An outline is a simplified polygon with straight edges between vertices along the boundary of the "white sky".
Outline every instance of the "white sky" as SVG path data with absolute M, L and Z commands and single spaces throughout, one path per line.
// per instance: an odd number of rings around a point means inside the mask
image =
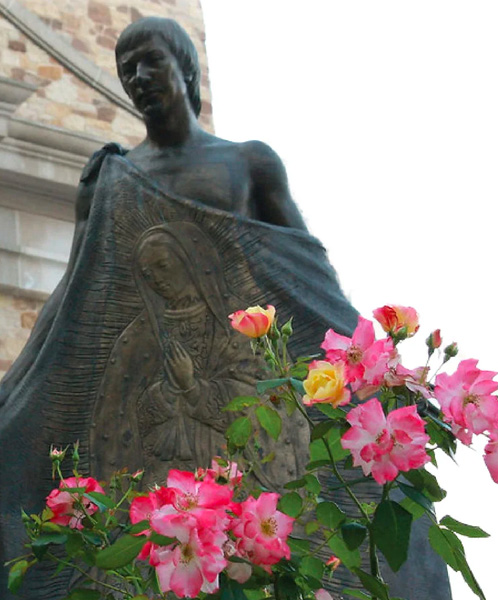
M 407 345 L 418 349 L 404 358 L 412 368 L 425 361 L 424 339 L 431 330 L 440 326 L 445 343 L 458 341 L 461 351 L 459 358 L 480 358 L 480 368 L 498 370 L 498 322 L 496 312 L 496 203 L 498 196 L 498 2 L 481 0 L 417 0 L 294 1 L 290 0 L 203 0 L 217 135 L 236 141 L 260 139 L 270 144 L 281 156 L 287 168 L 292 192 L 312 232 L 325 244 L 347 295 L 364 316 L 385 303 L 412 305 L 421 313 L 421 333 Z M 470 563 L 489 600 L 497 598 L 494 569 L 498 555 L 498 486 L 492 482 L 481 459 L 482 449 L 459 453 L 460 469 L 445 461 L 440 478 L 450 497 L 439 508 L 439 517 L 448 514 L 494 533 L 494 539 L 464 541 Z M 475 597 L 457 573 L 452 579 L 454 600 L 470 600 Z M 458 361 L 448 367 L 452 373 Z

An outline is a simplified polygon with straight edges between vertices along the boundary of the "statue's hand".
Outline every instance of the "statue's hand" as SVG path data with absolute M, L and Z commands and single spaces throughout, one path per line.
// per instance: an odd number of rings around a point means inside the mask
M 189 355 L 182 345 L 178 341 L 173 341 L 171 344 L 165 360 L 165 367 L 170 381 L 178 388 L 182 390 L 188 390 L 195 386 L 194 369 L 194 365 Z

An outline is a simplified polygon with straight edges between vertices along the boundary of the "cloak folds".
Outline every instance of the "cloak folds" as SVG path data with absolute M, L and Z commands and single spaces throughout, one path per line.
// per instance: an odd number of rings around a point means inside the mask
M 92 158 L 81 178 L 94 192 L 86 228 L 77 232 L 67 273 L 42 311 L 29 342 L 0 387 L 0 564 L 21 554 L 24 532 L 18 508 L 22 506 L 28 513 L 40 511 L 52 486 L 48 451 L 51 444 L 63 447 L 80 439 L 81 472 L 106 479 L 114 469 L 146 467 L 151 479 L 163 478 L 169 468 L 205 466 L 223 442 L 224 421 L 219 409 L 234 396 L 250 393 L 261 367 L 249 351 L 249 344 L 228 326 L 228 313 L 255 304 L 274 304 L 282 322 L 293 315 L 295 332 L 290 350 L 295 356 L 316 352 L 328 327 L 349 336 L 356 325 L 357 313 L 343 295 L 321 244 L 306 233 L 254 221 L 166 193 L 124 157 L 118 146 L 110 144 Z M 409 599 L 448 600 L 446 570 L 432 554 L 415 527 L 412 542 L 416 546 L 412 559 L 394 579 L 404 582 L 400 590 L 413 588 Z M 264 476 L 276 487 L 298 474 L 306 463 L 307 427 L 297 416 L 295 422 L 287 421 L 277 456 Z M 25 600 L 55 600 L 65 595 L 71 574 L 62 573 L 55 579 L 42 565 L 28 577 L 20 596 Z M 375 484 L 364 487 L 365 500 L 379 491 Z M 187 388 L 180 383 L 189 372 L 194 384 Z M 6 569 L 1 570 L 0 589 L 6 590 Z M 337 584 L 358 585 L 338 576 Z M 348 503 L 337 491 L 333 500 Z

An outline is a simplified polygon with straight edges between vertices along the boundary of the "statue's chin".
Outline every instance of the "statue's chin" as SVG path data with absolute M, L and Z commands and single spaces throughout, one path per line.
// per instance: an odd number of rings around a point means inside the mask
M 168 113 L 168 107 L 165 107 L 163 103 L 159 100 L 155 102 L 153 101 L 144 106 L 141 110 L 143 117 L 149 121 L 163 121 L 166 117 Z

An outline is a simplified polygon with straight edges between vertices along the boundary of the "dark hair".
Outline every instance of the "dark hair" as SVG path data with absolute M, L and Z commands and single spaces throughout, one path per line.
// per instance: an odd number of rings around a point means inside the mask
M 199 116 L 201 110 L 200 87 L 200 70 L 197 51 L 192 41 L 186 32 L 177 22 L 172 19 L 156 17 L 144 17 L 128 25 L 120 35 L 115 48 L 115 53 L 118 64 L 118 73 L 120 77 L 118 57 L 129 49 L 146 40 L 155 34 L 161 37 L 168 46 L 170 50 L 175 57 L 182 72 L 191 105 L 195 115 Z

